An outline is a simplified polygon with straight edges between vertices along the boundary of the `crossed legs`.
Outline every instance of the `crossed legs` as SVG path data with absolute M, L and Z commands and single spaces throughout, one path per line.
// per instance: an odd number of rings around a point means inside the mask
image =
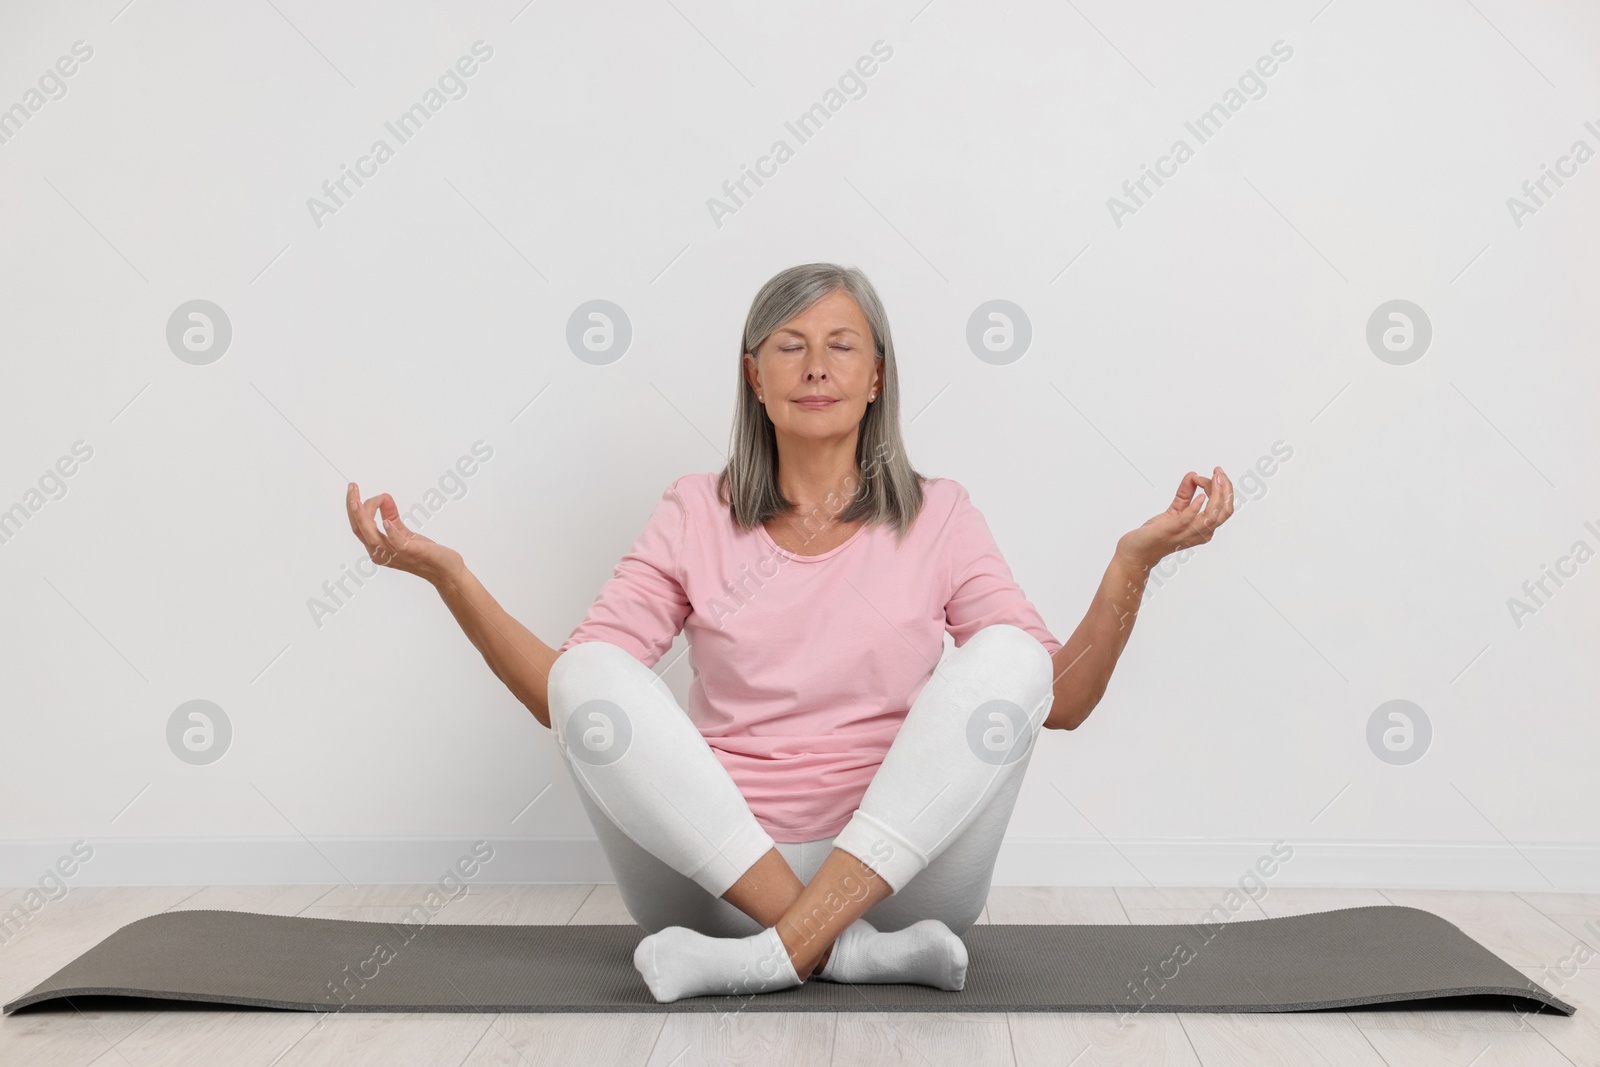
M 850 823 L 832 840 L 778 845 L 759 826 L 732 781 L 660 678 L 621 648 L 601 641 L 575 646 L 557 660 L 550 677 L 551 725 L 631 914 L 649 931 L 677 931 L 678 945 L 694 930 L 704 940 L 741 939 L 762 950 L 759 959 L 738 964 L 727 990 L 791 986 L 816 972 L 881 973 L 865 964 L 864 938 L 875 922 L 888 932 L 919 929 L 926 957 L 930 923 L 952 939 L 981 913 L 998 847 L 1036 736 L 1051 704 L 1050 658 L 1038 641 L 1014 625 L 988 626 L 943 660 L 918 695 Z M 840 949 L 855 945 L 851 967 L 828 963 L 830 951 L 845 933 Z

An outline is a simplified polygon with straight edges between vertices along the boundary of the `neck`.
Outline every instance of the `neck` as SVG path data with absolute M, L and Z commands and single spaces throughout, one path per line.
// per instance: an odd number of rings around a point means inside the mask
M 801 514 L 817 514 L 830 518 L 844 511 L 858 491 L 861 479 L 860 469 L 855 457 L 858 430 L 853 429 L 847 439 L 825 440 L 810 439 L 786 440 L 784 434 L 778 437 L 778 486 L 785 499 L 795 502 Z

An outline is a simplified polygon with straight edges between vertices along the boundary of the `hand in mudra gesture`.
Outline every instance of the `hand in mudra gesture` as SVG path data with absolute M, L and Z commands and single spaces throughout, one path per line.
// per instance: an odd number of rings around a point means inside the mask
M 1175 551 L 1210 541 L 1215 531 L 1234 511 L 1233 486 L 1220 467 L 1215 467 L 1211 479 L 1191 472 L 1184 477 L 1169 508 L 1123 536 L 1118 543 L 1117 552 L 1147 570 Z M 1196 488 L 1204 491 L 1197 495 Z
M 459 553 L 405 526 L 391 495 L 386 492 L 362 502 L 357 484 L 352 481 L 347 488 L 347 509 L 352 530 L 365 546 L 372 561 L 380 565 L 414 574 L 434 584 L 455 572 L 464 563 Z M 376 518 L 380 511 L 384 522 L 381 528 Z

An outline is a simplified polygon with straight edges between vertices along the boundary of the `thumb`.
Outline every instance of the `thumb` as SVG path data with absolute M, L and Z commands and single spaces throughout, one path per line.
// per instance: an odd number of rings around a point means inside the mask
M 406 526 L 391 495 L 385 493 L 379 500 L 379 513 L 384 525 L 386 535 L 392 539 L 397 545 L 409 540 L 414 535 Z

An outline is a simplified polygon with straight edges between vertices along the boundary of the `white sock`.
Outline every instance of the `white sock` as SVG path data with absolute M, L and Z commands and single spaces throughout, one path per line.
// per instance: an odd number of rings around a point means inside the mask
M 933 919 L 921 920 L 900 931 L 880 932 L 862 919 L 857 919 L 835 940 L 829 959 L 817 977 L 829 981 L 855 983 L 905 983 L 925 985 L 956 992 L 964 987 L 969 955 L 964 944 L 941 920 Z
M 633 962 L 657 1001 L 664 1003 L 699 995 L 743 995 L 795 987 L 802 983 L 774 926 L 746 938 L 713 938 L 684 927 L 671 926 L 644 938 L 636 948 Z

